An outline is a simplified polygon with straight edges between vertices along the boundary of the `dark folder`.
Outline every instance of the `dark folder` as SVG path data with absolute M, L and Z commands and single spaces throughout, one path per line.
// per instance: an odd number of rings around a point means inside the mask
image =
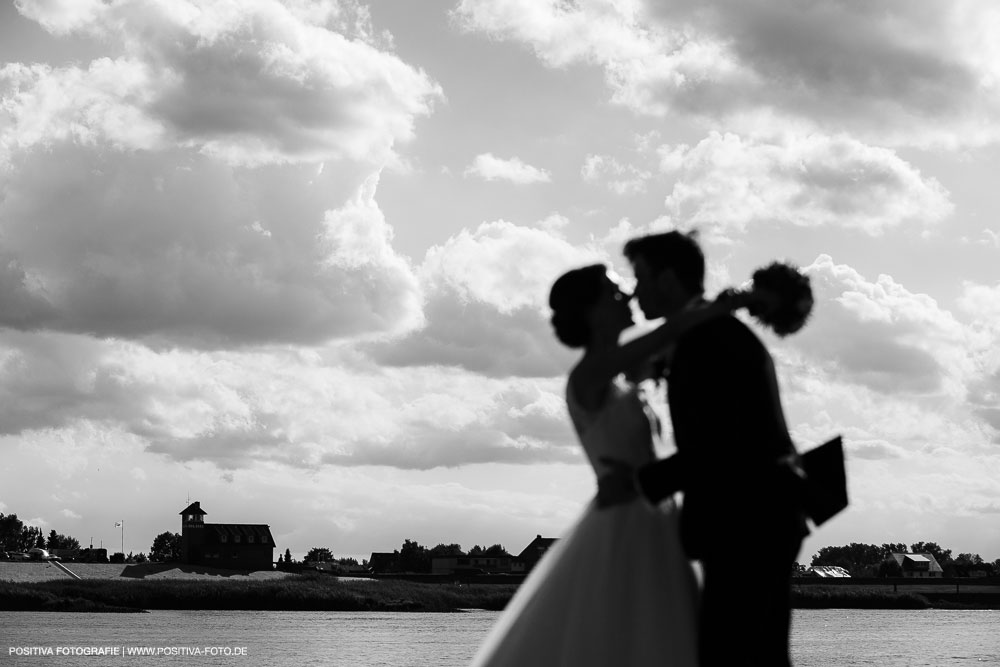
M 837 437 L 801 455 L 801 465 L 806 475 L 804 500 L 806 512 L 817 527 L 844 509 L 848 504 L 843 444 L 841 436 Z

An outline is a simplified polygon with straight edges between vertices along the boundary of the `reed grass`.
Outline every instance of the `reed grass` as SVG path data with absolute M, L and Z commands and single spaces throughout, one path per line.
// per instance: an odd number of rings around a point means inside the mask
M 66 611 L 78 608 L 82 611 L 172 609 L 267 610 L 336 611 L 396 611 L 451 612 L 467 609 L 501 610 L 516 590 L 516 585 L 418 583 L 403 581 L 343 582 L 332 576 L 307 574 L 299 577 L 260 581 L 114 580 L 50 581 L 26 583 L 0 582 L 0 610 L 47 610 Z
M 517 584 L 480 584 L 415 582 L 403 580 L 351 581 L 320 573 L 309 573 L 282 579 L 200 580 L 129 579 L 113 580 L 54 580 L 38 582 L 0 582 L 0 611 L 132 611 L 167 609 L 455 612 L 465 609 L 503 610 L 517 589 Z M 1000 609 L 1000 595 L 988 593 L 934 593 L 894 592 L 878 588 L 809 585 L 792 588 L 792 607 L 802 609 L 830 608 L 881 609 L 971 608 Z

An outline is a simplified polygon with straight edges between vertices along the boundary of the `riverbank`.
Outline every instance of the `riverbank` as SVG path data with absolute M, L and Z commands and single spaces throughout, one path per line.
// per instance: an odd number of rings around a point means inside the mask
M 0 611 L 121 611 L 210 609 L 219 610 L 352 611 L 387 611 L 452 612 L 468 609 L 502 610 L 516 589 L 515 585 L 465 584 L 435 584 L 400 581 L 347 580 L 324 574 L 305 574 L 278 580 L 205 581 L 201 580 L 82 580 L 31 582 L 27 583 L 0 581 Z
M 503 610 L 519 584 L 422 582 L 397 579 L 345 579 L 326 574 L 259 573 L 270 576 L 254 578 L 250 573 L 229 572 L 184 572 L 185 578 L 126 577 L 74 580 L 66 578 L 41 581 L 0 580 L 0 611 L 22 611 L 140 612 L 146 610 L 398 611 L 417 612 L 454 612 L 466 609 Z M 795 609 L 1000 609 L 1000 586 L 963 584 L 962 589 L 938 585 L 898 585 L 895 591 L 893 584 L 814 584 L 793 586 L 792 602 Z

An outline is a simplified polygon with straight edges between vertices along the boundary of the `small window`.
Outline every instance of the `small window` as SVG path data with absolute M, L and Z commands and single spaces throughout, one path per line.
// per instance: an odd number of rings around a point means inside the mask
M 239 537 L 241 536 L 238 535 L 234 536 L 234 542 L 236 543 L 240 543 L 241 538 Z
M 222 543 L 226 543 L 228 540 L 228 536 L 224 534 L 223 533 L 220 537 L 220 542 Z
M 254 537 L 253 535 L 249 535 L 248 538 L 248 543 L 254 543 Z

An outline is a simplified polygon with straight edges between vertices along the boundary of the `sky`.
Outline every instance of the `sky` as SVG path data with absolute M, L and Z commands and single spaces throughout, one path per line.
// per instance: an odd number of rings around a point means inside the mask
M 851 506 L 805 540 L 800 562 L 826 545 L 929 541 L 991 560 L 1000 558 L 1000 196 L 1000 11 L 991 0 L 887 0 L 883 2 L 732 0 L 0 0 L 0 512 L 113 551 L 146 552 L 159 532 L 180 532 L 180 510 L 197 499 L 211 522 L 269 524 L 279 550 L 300 560 L 312 546 L 361 559 L 414 539 L 421 544 L 503 545 L 516 554 L 536 536 L 559 537 L 593 495 L 596 485 L 570 426 L 563 396 L 566 373 L 578 357 L 554 341 L 546 301 L 551 282 L 568 268 L 604 261 L 628 286 L 633 278 L 620 248 L 632 235 L 697 228 L 708 259 L 707 293 L 746 282 L 754 269 L 778 258 L 801 267 L 812 279 L 816 308 L 804 330 L 783 340 L 751 323 L 774 354 L 791 434 L 802 452 L 840 433 L 845 439 Z M 732 521 L 753 521 L 753 498 Z M 668 427 L 658 454 L 674 450 Z

